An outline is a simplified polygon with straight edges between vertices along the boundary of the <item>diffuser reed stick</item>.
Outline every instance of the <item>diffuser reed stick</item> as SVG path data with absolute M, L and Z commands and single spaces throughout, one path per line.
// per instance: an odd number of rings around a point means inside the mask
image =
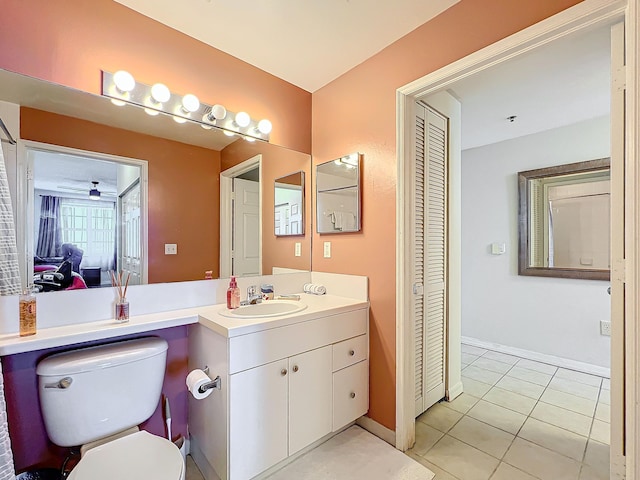
M 129 318 L 129 304 L 126 298 L 126 294 L 130 278 L 130 272 L 127 273 L 127 277 L 123 287 L 124 272 L 122 271 L 117 274 L 114 271 L 110 271 L 112 286 L 115 288 L 118 295 L 118 299 L 116 303 L 116 321 L 121 322 L 126 322 Z

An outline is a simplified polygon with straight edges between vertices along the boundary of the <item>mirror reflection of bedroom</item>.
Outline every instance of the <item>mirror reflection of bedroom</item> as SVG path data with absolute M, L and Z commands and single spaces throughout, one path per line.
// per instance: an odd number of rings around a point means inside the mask
M 141 195 L 140 190 L 141 168 L 137 166 L 62 153 L 34 149 L 29 151 L 29 160 L 33 162 L 33 261 L 34 283 L 40 291 L 56 291 L 111 286 L 110 271 L 123 272 L 130 277 L 129 284 L 140 284 L 142 277 L 141 246 Z

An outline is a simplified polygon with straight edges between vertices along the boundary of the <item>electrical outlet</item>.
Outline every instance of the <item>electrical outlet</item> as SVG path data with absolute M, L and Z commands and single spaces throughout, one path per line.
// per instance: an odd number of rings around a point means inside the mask
M 177 255 L 177 244 L 165 244 L 165 255 Z
M 295 245 L 295 249 L 294 254 L 296 257 L 300 257 L 301 255 L 301 242 L 296 242 Z
M 600 322 L 600 334 L 604 336 L 611 336 L 611 323 L 612 322 L 603 320 L 601 321 Z
M 324 254 L 324 258 L 331 258 L 331 242 L 324 242 L 324 248 L 323 252 Z

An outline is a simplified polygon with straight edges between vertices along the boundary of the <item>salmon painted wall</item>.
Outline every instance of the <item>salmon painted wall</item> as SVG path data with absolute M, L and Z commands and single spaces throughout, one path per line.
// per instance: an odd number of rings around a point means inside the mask
M 262 177 L 263 226 L 262 231 L 262 274 L 271 274 L 273 267 L 282 267 L 303 270 L 311 270 L 311 159 L 309 155 L 261 142 L 246 142 L 242 141 L 233 143 L 221 150 L 221 170 L 223 171 L 261 153 L 263 166 Z M 297 171 L 305 171 L 305 201 L 304 235 L 275 237 L 275 217 L 274 210 L 275 198 L 274 183 L 276 178 L 288 175 Z M 301 242 L 301 257 L 294 256 L 296 242 Z
M 395 275 L 396 219 L 395 215 L 397 170 L 396 157 L 396 90 L 404 85 L 580 2 L 572 0 L 463 0 L 313 94 L 312 131 L 312 152 L 314 165 L 356 151 L 363 153 L 362 191 L 363 231 L 352 234 L 328 235 L 314 234 L 313 243 L 319 245 L 325 241 L 332 241 L 332 258 L 325 259 L 321 248 L 313 249 L 313 270 L 368 276 L 371 302 L 370 333 L 370 418 L 395 431 L 396 312 Z
M 20 135 L 22 139 L 145 160 L 148 162 L 148 221 L 149 283 L 195 280 L 203 279 L 206 270 L 212 270 L 216 279 L 219 272 L 219 195 L 220 152 L 86 121 L 29 108 L 21 108 Z M 178 254 L 168 256 L 164 254 L 164 243 L 178 243 Z
M 211 104 L 220 103 L 233 112 L 246 111 L 255 119 L 269 118 L 273 125 L 271 142 L 308 153 L 311 147 L 311 94 L 255 67 L 174 30 L 111 0 L 57 0 L 53 2 L 38 0 L 3 0 L 0 18 L 0 46 L 0 68 L 97 94 L 101 90 L 100 70 L 115 72 L 121 69 L 129 70 L 137 80 L 149 84 L 161 81 L 176 93 L 195 93 L 204 102 Z

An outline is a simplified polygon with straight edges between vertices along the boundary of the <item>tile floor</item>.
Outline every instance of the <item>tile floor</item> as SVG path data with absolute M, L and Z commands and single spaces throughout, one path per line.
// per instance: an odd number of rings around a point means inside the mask
M 463 345 L 462 350 L 464 393 L 452 402 L 440 402 L 416 419 L 416 445 L 406 453 L 436 473 L 435 480 L 609 480 L 609 448 L 610 382 L 606 379 L 471 346 Z

